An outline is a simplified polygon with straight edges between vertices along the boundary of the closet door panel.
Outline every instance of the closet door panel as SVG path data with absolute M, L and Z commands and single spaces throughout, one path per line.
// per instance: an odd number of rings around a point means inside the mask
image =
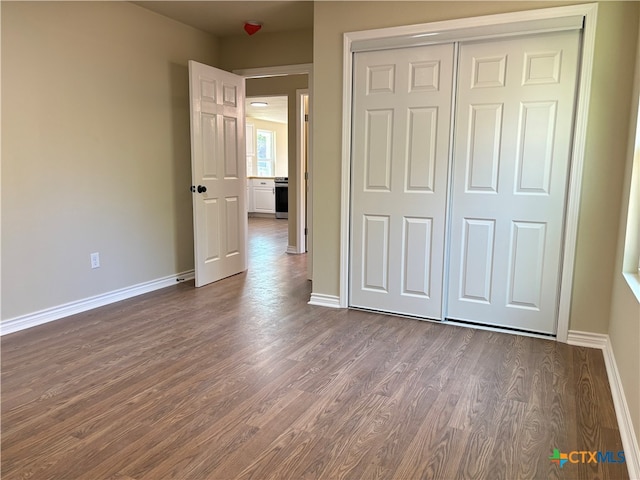
M 555 333 L 567 180 L 569 170 L 580 35 L 577 30 L 502 40 L 498 39 L 464 43 L 460 45 L 452 185 L 448 318 L 551 334 Z M 489 225 L 493 225 L 492 236 L 479 233 Z
M 445 231 L 453 72 L 453 44 L 359 53 L 355 54 L 352 129 L 352 159 L 350 269 L 350 306 L 435 319 L 442 319 Z

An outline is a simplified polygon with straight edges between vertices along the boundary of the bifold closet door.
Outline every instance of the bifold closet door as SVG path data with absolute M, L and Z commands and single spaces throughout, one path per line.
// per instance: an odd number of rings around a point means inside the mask
M 441 319 L 443 300 L 444 230 L 446 209 L 454 48 L 452 44 L 355 53 L 352 122 L 352 160 L 350 266 L 350 305 L 389 312 L 436 319 Z
M 556 325 L 566 193 L 571 146 L 580 36 L 579 30 L 540 35 L 464 43 L 460 45 L 453 169 L 450 260 L 447 318 L 456 319 L 545 333 L 555 333 Z

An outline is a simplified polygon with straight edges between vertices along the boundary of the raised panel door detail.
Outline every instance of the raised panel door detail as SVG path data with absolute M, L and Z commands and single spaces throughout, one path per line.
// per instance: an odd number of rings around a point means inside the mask
M 211 79 L 201 78 L 200 81 L 200 85 L 201 97 L 203 101 L 216 102 L 216 81 Z
M 402 293 L 415 296 L 430 297 L 431 260 L 432 231 L 433 219 L 429 218 L 404 218 L 404 229 L 403 268 L 404 272 Z
M 519 125 L 517 163 L 516 193 L 523 194 L 549 194 L 552 165 L 557 101 L 547 102 L 526 102 L 521 104 L 521 112 Z
M 362 289 L 375 290 L 386 292 L 388 291 L 389 240 L 389 216 L 364 215 L 363 218 L 363 230 L 364 232 L 362 250 L 363 262 L 363 280 Z
M 375 66 L 371 66 L 367 68 L 367 87 L 366 89 L 367 95 L 383 93 L 393 93 L 395 90 L 395 65 L 379 65 Z
M 428 46 L 354 53 L 354 63 L 351 150 L 351 185 L 349 267 L 349 306 L 434 319 L 442 319 L 445 251 L 445 224 L 448 189 L 447 185 L 452 103 L 454 44 L 441 44 Z
M 228 106 L 237 107 L 237 89 L 235 85 L 223 84 L 223 101 L 224 105 Z
M 226 223 L 227 221 L 226 238 L 227 242 L 226 249 L 226 256 L 228 257 L 238 255 L 240 250 L 240 240 L 241 226 L 238 221 L 240 217 L 240 212 L 239 197 L 225 197 Z
M 471 88 L 505 87 L 505 79 L 507 56 L 497 56 L 481 58 L 472 58 L 472 79 Z
M 531 85 L 554 84 L 559 83 L 560 79 L 561 51 L 552 51 L 550 52 L 543 52 L 533 53 L 525 52 L 524 57 L 523 85 Z
M 204 170 L 203 175 L 203 179 L 216 179 L 218 175 L 216 158 L 217 154 L 217 143 L 218 139 L 217 132 L 217 121 L 215 115 L 207 114 L 202 113 L 201 116 L 201 130 L 203 165 Z
M 234 117 L 224 117 L 223 121 L 224 129 L 224 154 L 225 178 L 238 178 L 238 169 L 239 171 L 237 146 L 238 142 L 237 121 Z
M 490 303 L 491 296 L 492 272 L 494 248 L 495 220 L 476 219 L 464 218 L 463 234 L 462 269 L 460 279 L 459 298 L 463 300 L 486 303 Z
M 409 124 L 407 140 L 407 160 L 408 164 L 406 170 L 406 191 L 426 191 L 433 192 L 435 176 L 438 114 L 438 107 L 423 107 L 421 108 L 410 108 L 408 112 L 409 116 Z
M 246 247 L 247 222 L 246 207 L 246 164 L 244 139 L 245 129 L 244 100 L 244 78 L 194 61 L 189 61 L 189 105 L 191 132 L 191 157 L 192 185 L 203 186 L 192 194 L 193 213 L 195 286 L 199 287 L 246 270 L 247 266 Z
M 206 242 L 206 249 L 205 262 L 208 263 L 219 260 L 221 253 L 219 231 L 220 233 L 220 206 L 217 198 L 209 198 L 204 200 L 205 209 L 206 233 L 207 231 Z
M 366 140 L 365 163 L 365 177 L 365 190 L 382 190 L 389 191 L 391 188 L 391 164 L 393 124 L 393 110 L 376 110 L 367 112 L 365 131 Z
M 469 135 L 467 157 L 466 162 L 467 168 L 466 176 L 467 180 L 466 187 L 467 192 L 493 193 L 497 192 L 502 126 L 502 120 L 503 104 L 491 104 L 489 105 L 469 105 Z
M 449 290 L 446 318 L 505 327 L 553 335 L 556 330 L 563 246 L 565 212 L 572 146 L 576 86 L 579 69 L 580 31 L 549 32 L 501 39 L 460 42 L 459 50 L 454 151 L 452 168 Z M 505 58 L 504 86 L 492 88 L 478 88 L 479 81 L 501 74 L 497 64 L 483 76 L 478 73 L 478 59 Z M 487 249 L 491 238 L 492 250 Z
M 431 91 L 437 91 L 439 88 L 439 81 L 440 61 L 428 61 L 426 62 L 415 62 L 410 64 L 410 81 L 409 90 L 410 92 Z
M 546 235 L 546 223 L 520 222 L 512 222 L 509 270 L 507 305 L 511 307 L 532 309 L 539 310 L 541 297 Z

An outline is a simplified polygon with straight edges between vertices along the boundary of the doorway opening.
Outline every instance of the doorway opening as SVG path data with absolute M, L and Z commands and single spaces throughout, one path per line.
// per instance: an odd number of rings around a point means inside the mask
M 193 61 L 189 61 L 192 162 L 192 184 L 190 189 L 193 194 L 195 271 L 196 286 L 202 286 L 241 272 L 247 269 L 247 185 L 245 146 L 245 96 L 287 96 L 288 134 L 287 152 L 295 152 L 294 156 L 288 155 L 285 165 L 294 182 L 295 196 L 287 192 L 288 209 L 299 210 L 295 200 L 300 197 L 300 191 L 306 188 L 307 171 L 302 167 L 302 156 L 298 154 L 298 133 L 304 129 L 297 124 L 300 117 L 292 107 L 296 103 L 296 94 L 300 87 L 308 88 L 311 65 L 279 67 L 232 73 Z M 255 141 L 252 148 L 255 159 L 250 165 L 250 173 L 260 171 L 259 184 L 272 200 L 275 195 L 275 177 L 265 177 L 276 173 L 276 132 L 274 128 L 257 129 L 254 124 Z M 286 222 L 284 232 L 287 239 L 286 253 L 304 253 L 304 244 L 296 242 L 297 235 L 304 227 L 295 214 L 292 222 Z M 310 141 L 305 144 L 310 151 Z
M 285 175 L 279 175 L 275 172 L 274 177 L 287 177 L 288 223 L 288 237 L 286 252 L 292 254 L 300 254 L 311 252 L 312 238 L 311 220 L 312 216 L 311 185 L 311 170 L 312 130 L 310 125 L 312 120 L 312 64 L 307 64 L 259 68 L 233 71 L 234 73 L 246 77 L 246 97 L 276 97 L 285 96 L 289 99 L 287 104 L 288 118 L 288 167 Z M 307 255 L 307 278 L 312 278 L 310 255 Z M 257 171 L 252 169 L 252 174 L 256 175 Z

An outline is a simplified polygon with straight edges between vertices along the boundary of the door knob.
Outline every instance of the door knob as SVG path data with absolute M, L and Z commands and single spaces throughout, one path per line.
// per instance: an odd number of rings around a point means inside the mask
M 207 190 L 206 186 L 200 185 L 198 185 L 197 189 L 198 193 L 205 193 Z

